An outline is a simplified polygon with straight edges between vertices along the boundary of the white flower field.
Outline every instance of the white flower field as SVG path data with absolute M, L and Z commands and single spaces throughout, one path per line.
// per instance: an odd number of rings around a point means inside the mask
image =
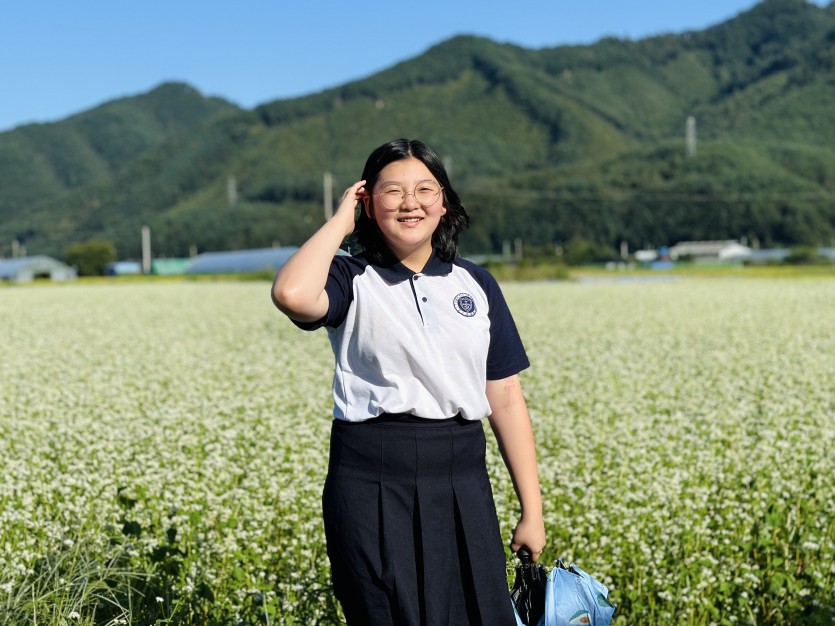
M 0 287 L 0 625 L 148 624 L 334 624 L 340 613 L 330 592 L 319 497 L 327 465 L 332 357 L 324 331 L 304 334 L 272 307 L 267 282 L 133 282 Z M 830 279 L 693 279 L 671 281 L 507 284 L 503 286 L 533 364 L 522 376 L 537 439 L 549 543 L 541 562 L 571 561 L 609 585 L 618 624 L 831 624 L 835 618 L 835 283 Z M 493 445 L 489 459 L 503 532 L 508 538 L 518 511 L 510 482 Z M 509 576 L 515 560 L 508 552 Z

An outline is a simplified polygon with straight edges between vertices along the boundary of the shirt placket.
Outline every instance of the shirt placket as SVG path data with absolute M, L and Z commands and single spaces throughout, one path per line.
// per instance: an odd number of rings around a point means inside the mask
M 435 322 L 430 294 L 428 292 L 428 282 L 426 276 L 422 274 L 415 274 L 411 279 L 412 293 L 424 327 L 427 328 L 435 326 Z

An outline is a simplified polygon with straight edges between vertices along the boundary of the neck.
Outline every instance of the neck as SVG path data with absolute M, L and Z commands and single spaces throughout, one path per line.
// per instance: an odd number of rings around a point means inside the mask
M 431 256 L 433 251 L 431 245 L 424 246 L 415 250 L 407 252 L 391 250 L 396 259 L 406 267 L 416 273 L 421 272 Z

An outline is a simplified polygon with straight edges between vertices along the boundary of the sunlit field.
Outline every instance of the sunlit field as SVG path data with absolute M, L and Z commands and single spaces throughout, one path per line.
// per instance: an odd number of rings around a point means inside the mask
M 268 282 L 132 283 L 0 288 L 0 625 L 149 624 L 338 624 L 340 614 L 329 588 L 319 501 L 327 462 L 332 358 L 325 332 L 303 333 L 271 307 Z M 564 557 L 609 585 L 618 624 L 831 624 L 835 613 L 835 279 L 694 279 L 658 281 L 505 284 L 504 288 L 533 364 L 522 376 L 537 438 L 549 542 L 542 562 Z M 510 483 L 494 445 L 489 460 L 503 531 L 508 538 L 518 512 Z

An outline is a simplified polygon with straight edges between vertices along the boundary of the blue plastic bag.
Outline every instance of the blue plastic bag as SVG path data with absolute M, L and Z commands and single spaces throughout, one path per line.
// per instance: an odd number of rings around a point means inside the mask
M 607 626 L 611 623 L 616 607 L 608 601 L 608 591 L 607 587 L 576 566 L 567 567 L 559 560 L 548 576 L 545 589 L 545 601 L 544 614 L 536 626 L 572 626 L 576 625 Z M 516 613 L 517 626 L 524 626 L 520 616 Z
M 616 608 L 608 600 L 608 591 L 607 587 L 579 568 L 573 565 L 567 568 L 559 559 L 556 565 L 550 573 L 546 583 L 545 610 L 544 621 L 539 623 L 548 626 L 588 625 L 595 626 L 609 626 Z

